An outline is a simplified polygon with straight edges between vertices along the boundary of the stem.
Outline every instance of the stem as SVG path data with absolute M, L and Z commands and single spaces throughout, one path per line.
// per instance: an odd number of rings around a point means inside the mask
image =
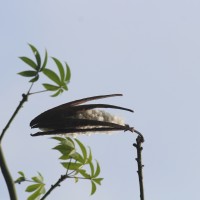
M 65 175 L 61 175 L 61 176 L 55 184 L 51 185 L 50 189 L 48 190 L 40 200 L 44 200 L 56 187 L 60 186 L 60 183 L 66 179 L 67 177 L 68 179 L 68 175 L 66 173 Z
M 2 173 L 6 182 L 7 187 L 9 192 L 10 199 L 13 200 L 17 200 L 17 197 L 15 189 L 14 183 L 11 176 L 6 164 L 6 162 L 4 156 L 3 151 L 1 147 L 2 146 L 0 143 L 0 164 Z
M 31 95 L 41 93 L 49 91 L 50 90 L 43 90 L 41 91 L 29 93 L 29 95 Z
M 135 146 L 137 150 L 137 156 L 136 160 L 138 165 L 138 172 L 137 170 L 139 180 L 140 194 L 140 200 L 144 200 L 144 193 L 143 178 L 143 172 L 142 170 L 144 166 L 142 163 L 142 153 L 143 147 L 141 146 L 144 141 L 144 140 L 143 136 L 139 135 L 138 136 L 136 139 L 136 143 L 133 144 L 134 148 Z
M 11 200 L 17 200 L 17 195 L 15 190 L 15 186 L 10 173 L 7 165 L 4 156 L 2 148 L 2 141 L 4 136 L 10 125 L 19 111 L 22 107 L 24 103 L 28 100 L 28 97 L 30 93 L 30 91 L 33 85 L 33 83 L 32 83 L 27 93 L 28 94 L 22 94 L 22 99 L 16 109 L 8 122 L 2 132 L 0 136 L 0 167 L 6 183 L 8 189 L 9 195 Z
M 9 127 L 15 117 L 21 108 L 23 104 L 27 101 L 28 96 L 28 92 L 27 94 L 22 94 L 22 99 L 16 109 L 12 116 L 3 130 L 0 136 L 0 142 L 1 142 L 5 134 L 5 133 Z

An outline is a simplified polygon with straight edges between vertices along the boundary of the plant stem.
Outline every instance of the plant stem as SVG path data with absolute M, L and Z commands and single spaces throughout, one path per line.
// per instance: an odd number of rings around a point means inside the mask
M 0 136 L 0 142 L 1 142 L 5 134 L 5 133 L 9 127 L 15 117 L 21 108 L 24 103 L 25 102 L 26 102 L 28 97 L 28 93 L 26 94 L 22 94 L 22 99 L 16 109 L 12 116 L 6 125 L 2 132 Z
M 66 173 L 65 175 L 61 175 L 61 176 L 55 184 L 51 185 L 50 189 L 48 190 L 40 200 L 44 200 L 56 187 L 60 186 L 60 183 L 66 179 L 67 177 L 68 179 L 68 175 Z
M 28 100 L 28 97 L 30 93 L 30 91 L 33 85 L 33 83 L 32 83 L 27 93 L 26 94 L 22 94 L 22 99 L 16 109 L 8 122 L 2 132 L 0 136 L 0 167 L 6 183 L 10 197 L 11 200 L 17 200 L 17 194 L 16 194 L 14 182 L 13 183 L 12 177 L 7 166 L 6 161 L 4 157 L 3 151 L 2 148 L 2 141 L 4 136 L 10 125 L 19 111 L 22 107 L 24 103 Z
M 143 136 L 139 135 L 138 136 L 136 139 L 136 143 L 133 144 L 134 148 L 135 146 L 137 150 L 137 156 L 136 160 L 138 165 L 138 172 L 137 170 L 139 180 L 140 194 L 140 200 L 144 200 L 144 193 L 143 178 L 143 172 L 142 170 L 144 166 L 143 167 L 142 160 L 142 153 L 143 147 L 141 146 L 144 141 L 144 140 Z
M 9 170 L 8 170 L 6 162 L 4 156 L 3 151 L 1 146 L 2 146 L 0 143 L 0 164 L 2 173 L 6 182 L 7 187 L 9 192 L 10 198 L 12 200 L 17 200 L 17 197 L 14 185 L 14 183 L 10 174 Z

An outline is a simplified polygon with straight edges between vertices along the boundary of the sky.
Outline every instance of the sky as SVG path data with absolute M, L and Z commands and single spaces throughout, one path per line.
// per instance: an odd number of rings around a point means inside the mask
M 68 63 L 72 72 L 72 78 L 67 92 L 57 98 L 51 98 L 49 93 L 43 93 L 31 96 L 23 107 L 6 134 L 3 143 L 4 152 L 12 175 L 14 179 L 18 177 L 17 171 L 23 171 L 29 177 L 36 175 L 38 171 L 42 173 L 47 184 L 47 189 L 55 182 L 64 171 L 60 164 L 58 152 L 51 150 L 57 143 L 47 137 L 32 138 L 29 134 L 38 131 L 30 129 L 29 124 L 34 117 L 46 110 L 69 101 L 90 96 L 117 93 L 122 93 L 124 97 L 117 97 L 97 101 L 101 103 L 108 103 L 134 109 L 134 114 L 122 111 L 109 111 L 124 118 L 127 123 L 142 132 L 145 138 L 143 146 L 144 182 L 145 196 L 147 200 L 190 199 L 199 200 L 200 196 L 200 158 L 199 153 L 200 127 L 199 118 L 200 108 L 199 104 L 200 100 L 199 90 L 200 86 L 200 15 L 199 10 L 200 4 L 199 0 L 170 0 L 166 1 L 150 0 L 92 0 L 59 0 L 27 1 L 23 0 L 2 2 L 0 9 L 1 39 L 1 83 L 0 126 L 2 130 L 21 99 L 21 95 L 26 92 L 30 86 L 27 79 L 16 74 L 29 68 L 17 57 L 22 56 L 33 57 L 27 44 L 30 43 L 37 47 L 43 56 L 45 48 L 50 55 Z M 137 173 L 136 150 L 132 145 L 135 141 L 137 135 L 130 133 L 119 132 L 112 135 L 106 135 L 82 136 L 78 137 L 85 145 L 91 147 L 94 158 L 98 160 L 101 166 L 101 175 L 104 179 L 94 196 L 90 196 L 90 182 L 82 181 L 76 184 L 71 180 L 65 182 L 50 195 L 48 200 L 80 199 L 85 200 L 104 200 L 139 199 L 139 190 Z M 27 199 L 28 194 L 24 192 L 26 184 L 16 185 L 19 200 Z M 4 181 L 1 174 L 0 178 L 1 192 L 1 199 L 9 199 Z M 33 91 L 40 91 L 44 79 L 34 86 Z M 47 63 L 49 68 L 54 69 L 55 66 L 51 60 Z

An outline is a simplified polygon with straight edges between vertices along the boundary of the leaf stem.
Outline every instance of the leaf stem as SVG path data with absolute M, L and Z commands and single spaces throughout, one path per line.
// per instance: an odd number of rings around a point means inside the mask
M 49 91 L 50 90 L 44 90 L 40 91 L 29 93 L 29 95 L 31 95 L 41 93 Z
M 144 166 L 142 163 L 142 153 L 143 147 L 141 146 L 144 141 L 144 140 L 143 136 L 139 135 L 138 136 L 136 139 L 136 143 L 133 144 L 134 148 L 135 146 L 137 150 L 137 156 L 136 160 L 138 165 L 138 172 L 137 170 L 139 180 L 140 194 L 140 200 L 144 200 L 144 193 L 143 178 L 143 172 L 142 170 Z

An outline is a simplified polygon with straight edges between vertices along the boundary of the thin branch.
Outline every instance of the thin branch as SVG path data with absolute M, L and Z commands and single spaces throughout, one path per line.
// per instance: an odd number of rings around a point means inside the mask
M 144 166 L 142 163 L 142 153 L 143 147 L 141 146 L 144 141 L 144 139 L 142 135 L 141 137 L 140 133 L 136 139 L 136 143 L 133 144 L 134 148 L 135 146 L 137 150 L 137 156 L 136 160 L 138 165 L 138 172 L 137 170 L 139 180 L 140 194 L 140 200 L 144 200 L 144 193 L 143 178 L 143 172 L 142 170 Z
M 14 119 L 17 114 L 22 107 L 23 104 L 27 101 L 28 97 L 28 93 L 26 94 L 22 94 L 22 99 L 16 109 L 8 122 L 2 132 L 0 136 L 0 142 L 1 142 L 5 134 L 5 133 Z
M 22 107 L 24 103 L 28 100 L 28 98 L 30 91 L 33 86 L 33 83 L 32 83 L 27 93 L 26 94 L 22 94 L 22 99 L 16 109 L 8 122 L 5 127 L 2 131 L 1 135 L 0 136 L 0 167 L 4 178 L 7 186 L 10 197 L 11 200 L 17 200 L 17 195 L 15 189 L 14 180 L 13 182 L 12 177 L 10 173 L 7 165 L 4 156 L 2 148 L 2 140 L 4 136 L 10 125 L 19 111 Z
M 1 145 L 0 143 L 0 164 L 2 173 L 6 182 L 7 187 L 9 192 L 10 199 L 13 200 L 17 200 L 17 196 L 14 184 L 14 181 L 12 180 L 12 176 L 11 176 L 6 163 L 3 152 Z
M 50 189 L 48 190 L 40 200 L 44 200 L 56 187 L 59 187 L 61 182 L 63 182 L 67 177 L 68 179 L 68 175 L 66 173 L 65 175 L 61 175 L 61 176 L 55 184 L 51 185 Z

